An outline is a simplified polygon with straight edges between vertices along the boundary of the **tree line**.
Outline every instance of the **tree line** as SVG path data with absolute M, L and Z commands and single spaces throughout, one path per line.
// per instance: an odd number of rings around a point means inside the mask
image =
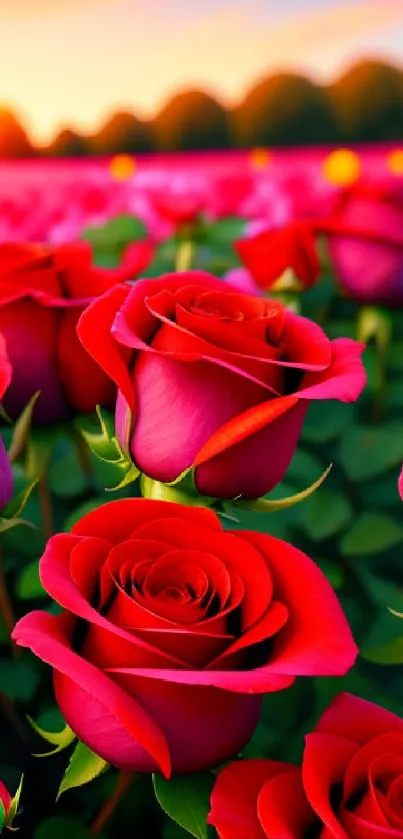
M 93 136 L 85 136 L 68 128 L 63 129 L 46 148 L 35 148 L 19 119 L 9 109 L 0 109 L 0 158 L 39 156 L 50 157 L 75 157 L 90 155 L 109 155 L 125 153 L 157 152 L 237 148 L 259 146 L 281 146 L 390 141 L 403 139 L 403 71 L 387 63 L 369 60 L 356 64 L 329 86 L 319 85 L 299 74 L 279 73 L 265 78 L 253 86 L 238 106 L 228 110 L 213 97 L 199 90 L 188 90 L 173 96 L 152 121 L 145 121 L 128 112 L 115 113 Z

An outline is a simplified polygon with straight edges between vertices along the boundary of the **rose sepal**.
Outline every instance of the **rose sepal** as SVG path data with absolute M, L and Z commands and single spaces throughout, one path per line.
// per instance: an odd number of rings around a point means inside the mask
M 332 468 L 333 464 L 330 464 L 318 479 L 305 489 L 291 496 L 275 500 L 271 500 L 263 497 L 253 500 L 244 500 L 237 498 L 230 502 L 231 506 L 237 506 L 257 512 L 273 512 L 291 507 L 305 500 L 313 494 L 324 482 Z
M 92 452 L 100 459 L 115 466 L 121 478 L 114 487 L 108 487 L 106 491 L 113 491 L 124 487 L 137 480 L 140 475 L 140 471 L 121 447 L 115 434 L 113 416 L 97 405 L 96 412 L 99 423 L 98 428 L 94 429 L 93 417 L 81 416 L 75 420 L 75 426 L 83 437 Z

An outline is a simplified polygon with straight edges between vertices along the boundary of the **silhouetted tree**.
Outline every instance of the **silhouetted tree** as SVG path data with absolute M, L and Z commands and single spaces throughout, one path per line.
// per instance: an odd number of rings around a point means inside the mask
M 169 101 L 156 117 L 153 124 L 153 130 L 157 149 L 163 151 L 178 150 L 212 149 L 227 148 L 230 144 L 229 115 L 225 108 L 211 96 L 203 92 L 195 90 L 191 90 L 175 96 Z
M 152 136 L 149 123 L 139 119 L 132 114 L 127 112 L 121 112 L 112 116 L 96 134 L 91 137 L 91 148 L 94 154 L 105 155 L 127 153 L 147 152 L 152 151 Z
M 20 158 L 29 157 L 34 154 L 33 148 L 24 129 L 16 116 L 8 108 L 0 108 L 0 158 Z
M 394 140 L 401 140 L 403 136 L 403 74 L 399 69 L 385 63 L 374 61 L 363 61 L 352 68 L 328 88 L 328 92 L 335 120 L 343 139 L 349 142 Z
M 236 144 L 240 146 L 267 145 L 282 145 L 326 143 L 337 140 L 337 132 L 327 96 L 321 87 L 301 76 L 292 74 L 277 74 L 262 81 L 251 90 L 233 113 L 233 123 Z
M 85 138 L 76 132 L 66 128 L 62 130 L 48 147 L 47 151 L 50 156 L 67 158 L 85 156 L 88 154 L 88 143 Z

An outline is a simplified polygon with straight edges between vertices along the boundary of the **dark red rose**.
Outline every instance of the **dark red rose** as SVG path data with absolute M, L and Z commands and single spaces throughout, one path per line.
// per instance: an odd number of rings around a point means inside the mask
M 318 223 L 318 228 L 327 233 L 329 254 L 340 284 L 354 299 L 366 303 L 376 303 L 398 306 L 403 305 L 403 200 L 401 192 L 389 185 L 360 182 L 342 193 L 331 217 L 324 223 Z
M 238 240 L 235 244 L 237 253 L 259 287 L 269 289 L 289 270 L 301 288 L 310 288 L 319 277 L 320 265 L 316 250 L 315 238 L 309 222 L 300 221 L 292 223 L 285 227 L 267 230 L 254 236 Z
M 82 518 L 69 534 L 59 534 L 50 539 L 39 567 L 43 586 L 65 611 L 58 617 L 42 611 L 26 615 L 16 626 L 13 637 L 53 667 L 56 698 L 65 719 L 81 740 L 112 764 L 139 771 L 188 772 L 218 764 L 239 751 L 251 737 L 259 718 L 262 694 L 287 688 L 298 675 L 336 675 L 345 673 L 353 664 L 357 651 L 341 607 L 329 583 L 311 559 L 287 543 L 262 533 L 224 531 L 217 515 L 209 509 L 141 499 L 127 499 L 109 503 Z
M 80 319 L 78 333 L 86 349 L 118 386 L 116 425 L 118 439 L 143 473 L 158 481 L 170 482 L 193 466 L 198 492 L 213 497 L 233 498 L 240 495 L 253 499 L 268 492 L 282 479 L 294 452 L 310 400 L 323 399 L 356 400 L 364 385 L 365 376 L 360 357 L 363 346 L 349 339 L 329 340 L 318 325 L 291 312 L 278 301 L 241 294 L 209 274 L 193 271 L 187 273 L 166 275 L 158 280 L 142 280 L 131 287 L 119 286 L 92 304 Z
M 134 278 L 150 261 L 151 249 L 148 242 L 138 242 L 129 247 L 119 268 L 112 271 L 92 266 L 90 246 L 85 242 L 57 247 L 26 244 L 0 244 L 0 329 L 6 341 L 8 355 L 14 374 L 4 402 L 7 413 L 13 418 L 17 417 L 35 392 L 42 391 L 34 414 L 38 423 L 53 423 L 64 419 L 72 412 L 89 412 L 98 404 L 113 406 L 115 390 L 110 381 L 84 350 L 76 335 L 77 321 L 88 303 L 124 279 Z

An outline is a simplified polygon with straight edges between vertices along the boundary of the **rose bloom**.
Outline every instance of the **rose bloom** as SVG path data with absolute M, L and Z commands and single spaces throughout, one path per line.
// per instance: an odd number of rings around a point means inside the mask
M 151 251 L 149 242 L 138 242 L 128 248 L 120 268 L 113 270 L 102 269 L 91 265 L 91 248 L 86 242 L 56 247 L 25 244 L 0 244 L 0 329 L 6 341 L 8 355 L 14 372 L 13 379 L 4 401 L 5 410 L 12 418 L 16 418 L 36 391 L 42 392 L 35 410 L 35 420 L 39 423 L 51 423 L 63 420 L 72 412 L 89 412 L 98 404 L 113 406 L 115 390 L 108 378 L 85 352 L 76 335 L 76 325 L 80 315 L 89 302 L 122 280 L 135 277 L 150 261 Z
M 107 761 L 125 769 L 141 771 L 189 772 L 215 765 L 236 754 L 250 738 L 258 721 L 263 693 L 287 688 L 298 675 L 342 675 L 353 665 L 357 651 L 347 623 L 334 592 L 319 568 L 303 553 L 279 539 L 261 533 L 224 531 L 217 515 L 209 509 L 147 499 L 128 499 L 111 502 L 84 516 L 69 533 L 51 537 L 40 563 L 40 578 L 45 589 L 65 610 L 58 617 L 45 612 L 31 612 L 18 623 L 12 637 L 53 667 L 56 698 L 65 719 L 79 738 Z
M 0 435 L 0 513 L 10 500 L 12 496 L 13 488 L 13 478 L 11 468 L 2 439 Z M 5 342 L 3 337 L 0 333 L 0 402 L 11 380 L 12 371 L 7 355 Z
M 298 221 L 278 229 L 269 229 L 255 235 L 235 241 L 235 248 L 241 260 L 252 276 L 257 285 L 262 288 L 269 289 L 279 280 L 286 271 L 290 269 L 301 287 L 305 289 L 309 288 L 317 281 L 320 271 L 320 265 L 316 250 L 315 238 L 309 222 Z
M 351 297 L 363 303 L 377 303 L 400 307 L 403 303 L 403 199 L 400 191 L 387 185 L 360 182 L 343 193 L 333 213 L 327 221 L 317 227 L 327 233 L 329 254 L 340 284 Z
M 324 713 L 313 733 L 308 734 L 301 768 L 268 760 L 255 760 L 233 763 L 220 773 L 212 794 L 209 822 L 215 826 L 221 839 L 302 839 L 313 835 L 321 839 L 376 839 L 396 839 L 403 836 L 403 720 L 378 706 L 348 694 L 341 694 Z
M 191 467 L 195 467 L 195 482 L 199 492 L 212 497 L 233 498 L 240 495 L 253 499 L 266 493 L 281 480 L 294 453 L 308 405 L 315 399 L 355 400 L 363 389 L 365 376 L 360 356 L 364 346 L 350 339 L 329 340 L 318 325 L 293 313 L 278 301 L 244 295 L 209 274 L 192 271 L 186 273 L 165 275 L 158 280 L 142 280 L 132 287 L 118 286 L 92 304 L 80 319 L 78 333 L 86 349 L 119 387 L 116 415 L 116 432 L 122 448 L 129 452 L 141 471 L 160 482 L 171 482 Z

